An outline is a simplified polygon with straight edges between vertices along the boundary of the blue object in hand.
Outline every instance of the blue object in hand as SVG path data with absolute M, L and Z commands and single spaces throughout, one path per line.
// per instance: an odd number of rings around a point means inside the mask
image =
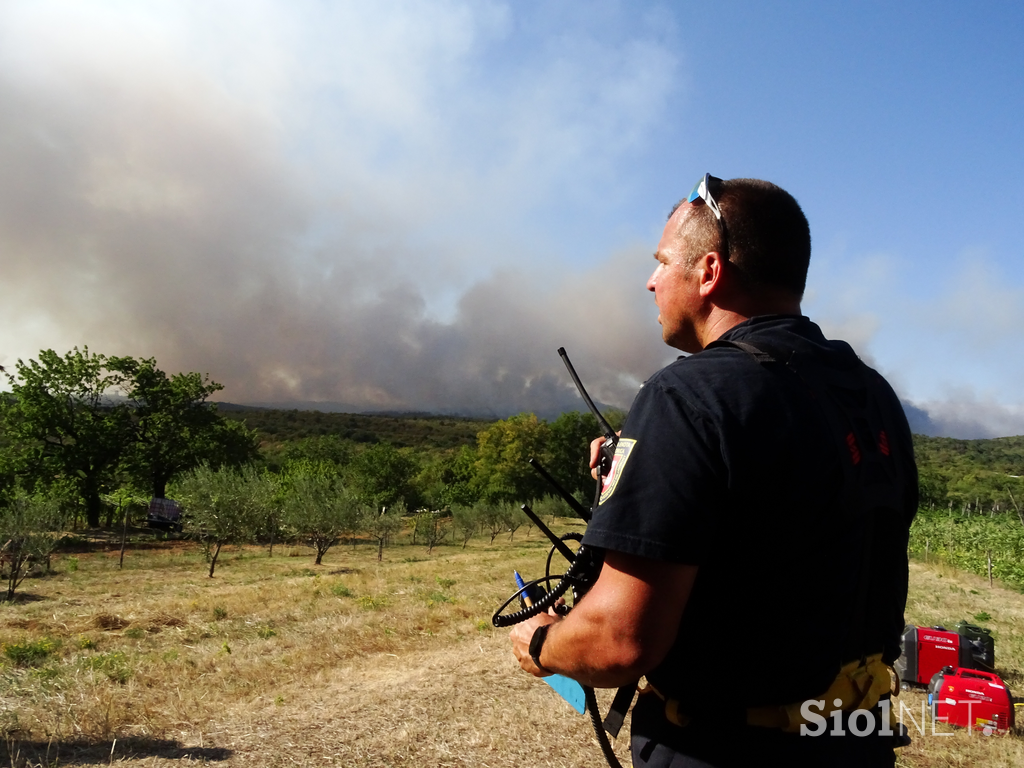
M 557 674 L 553 674 L 540 679 L 546 683 L 578 712 L 583 715 L 586 710 L 585 695 L 581 684 L 570 678 Z M 532 601 L 525 589 L 526 584 L 517 570 L 513 570 L 517 587 L 521 591 L 521 599 L 526 607 L 532 606 Z

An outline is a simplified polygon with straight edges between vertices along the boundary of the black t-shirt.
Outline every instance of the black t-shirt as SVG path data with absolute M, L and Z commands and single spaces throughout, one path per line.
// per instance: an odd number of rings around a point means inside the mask
M 719 346 L 676 361 L 654 375 L 640 390 L 623 427 L 615 463 L 583 542 L 589 545 L 653 559 L 700 566 L 671 653 L 647 678 L 681 702 L 681 711 L 691 714 L 733 712 L 738 718 L 746 707 L 789 704 L 817 696 L 828 687 L 843 661 L 840 648 L 849 631 L 863 560 L 862 531 L 850 531 L 839 513 L 845 458 L 820 401 L 801 378 L 781 365 L 761 363 L 745 350 Z M 867 372 L 889 427 L 885 448 L 894 465 L 902 503 L 885 524 L 884 545 L 872 553 L 871 569 L 885 594 L 873 596 L 868 610 L 884 612 L 887 656 L 897 654 L 907 582 L 906 541 L 917 503 L 917 484 L 910 432 L 897 397 L 881 377 L 863 366 L 846 343 L 826 340 L 817 326 L 802 316 L 769 316 L 750 319 L 725 333 L 721 339 L 794 351 L 833 370 Z

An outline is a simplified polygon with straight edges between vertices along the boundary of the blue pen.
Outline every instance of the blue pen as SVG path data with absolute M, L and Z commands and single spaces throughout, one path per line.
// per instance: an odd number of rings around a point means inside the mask
M 518 589 L 521 590 L 520 595 L 523 602 L 526 607 L 532 607 L 532 601 L 525 590 L 526 585 L 523 579 L 516 569 L 514 572 L 514 576 Z

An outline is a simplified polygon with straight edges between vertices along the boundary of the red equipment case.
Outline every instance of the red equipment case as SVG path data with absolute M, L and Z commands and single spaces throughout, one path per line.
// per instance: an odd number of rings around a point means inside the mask
M 943 670 L 935 675 L 928 688 L 933 718 L 954 725 L 979 729 L 988 734 L 1009 732 L 1014 726 L 1014 706 L 1009 689 L 997 675 L 986 671 L 958 668 Z
M 935 675 L 946 667 L 974 668 L 976 664 L 972 654 L 972 645 L 966 637 L 956 632 L 947 631 L 941 627 L 920 627 L 908 625 L 903 634 L 901 655 L 894 666 L 902 682 L 928 685 Z

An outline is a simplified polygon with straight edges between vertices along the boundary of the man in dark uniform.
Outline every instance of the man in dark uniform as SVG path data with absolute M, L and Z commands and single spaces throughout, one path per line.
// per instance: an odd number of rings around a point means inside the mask
M 890 664 L 898 657 L 907 587 L 906 541 L 917 504 L 917 480 L 909 428 L 895 393 L 842 342 L 830 341 L 799 311 L 810 255 L 809 226 L 796 200 L 777 186 L 753 179 L 720 180 L 706 175 L 671 214 L 655 255 L 658 263 L 646 287 L 655 294 L 664 341 L 689 354 L 648 379 L 630 410 L 585 543 L 605 552 L 600 578 L 566 618 L 543 614 L 512 628 L 513 650 L 523 669 L 537 676 L 558 672 L 598 688 L 629 685 L 644 675 L 648 684 L 632 712 L 633 766 L 893 765 L 895 740 L 887 715 Z

